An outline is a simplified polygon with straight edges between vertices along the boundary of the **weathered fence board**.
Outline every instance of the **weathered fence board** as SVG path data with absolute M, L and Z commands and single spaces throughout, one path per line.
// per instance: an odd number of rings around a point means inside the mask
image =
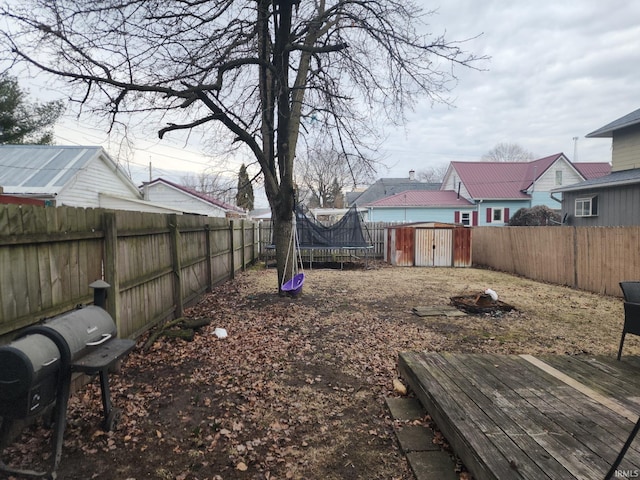
M 622 296 L 618 282 L 628 280 L 640 280 L 640 226 L 631 227 L 475 227 L 473 237 L 474 264 L 524 276 L 536 280 L 568 286 L 602 294 Z
M 258 259 L 259 250 L 257 226 L 252 222 L 199 216 L 154 214 L 97 209 L 57 208 L 34 206 L 0 205 L 0 338 L 0 342 L 8 341 L 10 334 L 16 330 L 71 309 L 80 304 L 92 302 L 92 292 L 88 284 L 101 277 L 112 285 L 107 296 L 107 308 L 116 321 L 120 336 L 127 337 L 135 336 L 156 323 L 179 315 L 183 308 L 217 283 L 232 277 L 233 272 Z

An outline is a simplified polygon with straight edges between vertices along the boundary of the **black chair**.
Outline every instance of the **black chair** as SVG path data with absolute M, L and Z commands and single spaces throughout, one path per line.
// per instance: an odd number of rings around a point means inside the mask
M 627 281 L 619 283 L 624 295 L 624 310 L 625 314 L 623 330 L 618 353 L 617 359 L 620 360 L 623 346 L 626 334 L 629 333 L 637 335 L 640 335 L 640 281 Z

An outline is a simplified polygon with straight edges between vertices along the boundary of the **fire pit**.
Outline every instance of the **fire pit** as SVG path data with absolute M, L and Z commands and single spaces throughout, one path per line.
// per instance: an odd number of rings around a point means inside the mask
M 489 294 L 481 293 L 476 294 L 450 297 L 451 305 L 468 313 L 481 313 L 508 312 L 514 309 L 514 307 L 506 303 L 499 300 L 494 300 Z

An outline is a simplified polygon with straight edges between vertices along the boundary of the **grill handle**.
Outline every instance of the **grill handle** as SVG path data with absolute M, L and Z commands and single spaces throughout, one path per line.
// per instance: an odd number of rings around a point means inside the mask
M 49 366 L 55 363 L 58 359 L 57 357 L 53 357 L 50 361 L 43 363 L 42 366 L 45 367 Z
M 20 381 L 20 379 L 16 379 L 14 380 L 6 381 L 0 380 L 0 384 L 5 385 L 9 385 L 17 383 L 21 382 Z
M 112 336 L 111 332 L 106 334 L 102 334 L 102 338 L 99 340 L 92 342 L 90 342 L 86 343 L 86 346 L 97 346 L 102 344 L 109 340 Z

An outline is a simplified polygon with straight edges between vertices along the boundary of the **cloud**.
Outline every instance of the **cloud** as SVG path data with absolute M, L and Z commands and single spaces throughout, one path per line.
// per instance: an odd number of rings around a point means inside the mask
M 517 143 L 542 157 L 563 151 L 574 161 L 574 137 L 578 137 L 577 161 L 611 161 L 610 141 L 603 139 L 584 139 L 586 134 L 640 107 L 635 90 L 640 54 L 637 43 L 640 38 L 640 4 L 616 1 L 610 2 L 587 1 L 573 2 L 540 1 L 534 2 L 451 0 L 442 3 L 436 15 L 428 18 L 429 28 L 436 34 L 444 32 L 449 40 L 479 37 L 465 44 L 465 48 L 477 54 L 492 56 L 483 72 L 456 68 L 459 83 L 453 92 L 455 108 L 419 102 L 404 131 L 396 128 L 384 148 L 390 164 L 389 176 L 404 176 L 410 168 L 420 169 L 454 160 L 477 160 L 499 142 Z

